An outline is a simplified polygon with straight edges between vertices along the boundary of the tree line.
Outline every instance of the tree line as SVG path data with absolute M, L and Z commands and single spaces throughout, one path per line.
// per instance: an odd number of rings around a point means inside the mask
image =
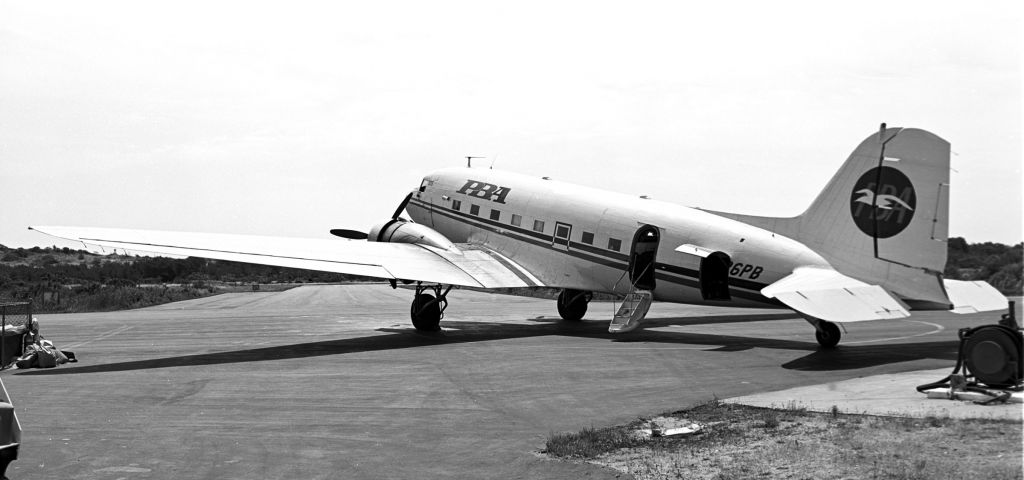
M 363 280 L 357 276 L 309 270 L 295 269 L 191 257 L 182 259 L 174 258 L 119 255 L 99 255 L 87 251 L 53 247 L 10 248 L 0 245 L 0 301 L 32 300 L 36 312 L 70 312 L 103 311 L 137 308 L 248 288 L 248 284 L 295 283 L 335 283 Z
M 949 238 L 947 245 L 948 251 L 947 263 L 944 273 L 945 278 L 964 280 L 985 280 L 1006 295 L 1021 295 L 1024 288 L 1022 281 L 1022 272 L 1024 268 L 1022 261 L 1022 251 L 1024 251 L 1024 242 L 1011 246 L 989 242 L 968 244 L 963 237 Z
M 350 281 L 361 277 L 342 274 L 190 257 L 185 259 L 119 255 L 100 255 L 81 250 L 35 247 L 28 249 L 12 249 L 0 245 L 0 285 L 51 282 L 63 284 L 79 284 L 96 283 L 108 285 L 123 285 L 185 283 L 208 281 L 252 283 L 284 282 L 289 283 L 326 283 Z
M 0 245 L 0 298 L 9 300 L 32 299 L 44 311 L 88 311 L 138 307 L 217 293 L 225 284 L 314 283 L 335 283 L 365 280 L 367 278 L 350 275 L 190 257 L 185 259 L 119 255 L 99 255 L 87 251 L 53 247 L 11 248 Z M 1011 246 L 989 242 L 972 244 L 959 236 L 948 240 L 948 259 L 944 274 L 946 278 L 962 280 L 985 280 L 1006 295 L 1022 294 L 1022 253 L 1024 242 Z

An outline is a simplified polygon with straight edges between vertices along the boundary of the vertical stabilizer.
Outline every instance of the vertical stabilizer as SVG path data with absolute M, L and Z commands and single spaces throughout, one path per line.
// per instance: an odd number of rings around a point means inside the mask
M 822 255 L 840 272 L 880 285 L 907 299 L 917 301 L 917 308 L 949 308 L 949 302 L 942 284 L 941 273 L 945 267 L 947 251 L 949 188 L 949 143 L 928 131 L 909 128 L 887 128 L 882 129 L 861 142 L 830 182 L 803 214 L 793 219 L 779 220 L 779 231 L 797 239 Z
M 945 267 L 948 226 L 949 180 L 949 143 L 925 130 L 892 128 L 881 131 L 863 141 L 803 215 L 800 230 L 801 240 L 818 248 L 842 252 L 870 253 L 871 257 L 907 266 L 941 272 Z

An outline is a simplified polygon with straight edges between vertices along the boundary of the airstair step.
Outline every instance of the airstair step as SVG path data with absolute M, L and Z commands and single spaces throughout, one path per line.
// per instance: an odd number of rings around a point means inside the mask
M 653 296 L 651 292 L 646 290 L 636 290 L 626 296 L 609 325 L 609 333 L 623 333 L 631 331 L 637 328 L 648 312 L 652 302 Z

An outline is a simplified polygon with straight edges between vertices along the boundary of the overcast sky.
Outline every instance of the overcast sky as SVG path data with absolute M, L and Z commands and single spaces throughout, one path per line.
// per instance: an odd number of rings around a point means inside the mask
M 927 129 L 953 143 L 950 234 L 973 241 L 1021 242 L 1022 16 L 1018 2 L 677 2 L 330 2 L 25 2 L 0 0 L 0 244 L 77 246 L 26 230 L 27 225 L 70 225 L 324 237 L 331 228 L 365 229 L 386 218 L 427 171 L 465 164 L 464 155 L 487 156 L 475 163 L 718 210 L 777 216 L 797 215 L 808 205 L 859 142 L 877 130 L 879 123 Z

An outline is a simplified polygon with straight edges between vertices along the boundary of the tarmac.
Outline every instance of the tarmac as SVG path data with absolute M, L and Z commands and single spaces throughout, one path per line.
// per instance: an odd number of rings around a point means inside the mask
M 838 349 L 819 350 L 811 326 L 790 311 L 654 304 L 642 330 L 620 336 L 606 333 L 614 305 L 594 302 L 583 322 L 563 322 L 556 315 L 554 301 L 458 290 L 452 291 L 439 334 L 418 334 L 407 319 L 412 292 L 383 285 L 304 286 L 283 292 L 234 293 L 136 310 L 105 313 L 38 315 L 42 334 L 62 349 L 74 351 L 80 362 L 49 369 L 0 372 L 23 428 L 20 458 L 7 469 L 11 479 L 193 479 L 302 478 L 406 479 L 496 478 L 505 479 L 622 478 L 620 473 L 594 465 L 551 460 L 540 454 L 550 434 L 619 424 L 688 408 L 713 399 L 755 397 L 784 405 L 797 400 L 849 412 L 893 409 L 897 400 L 954 410 L 949 400 L 926 400 L 913 387 L 945 377 L 957 360 L 956 329 L 996 322 L 999 313 L 964 315 L 927 311 L 905 320 L 850 324 Z M 879 382 L 877 391 L 856 383 Z M 992 413 L 1004 407 L 982 407 Z
M 802 408 L 816 412 L 830 412 L 835 407 L 840 413 L 920 418 L 929 417 L 1012 421 L 1021 422 L 1024 415 L 1024 406 L 1020 403 L 997 403 L 982 405 L 971 401 L 931 398 L 907 386 L 923 385 L 939 381 L 951 373 L 952 368 L 944 368 L 873 376 L 730 398 L 724 402 L 768 408 Z

